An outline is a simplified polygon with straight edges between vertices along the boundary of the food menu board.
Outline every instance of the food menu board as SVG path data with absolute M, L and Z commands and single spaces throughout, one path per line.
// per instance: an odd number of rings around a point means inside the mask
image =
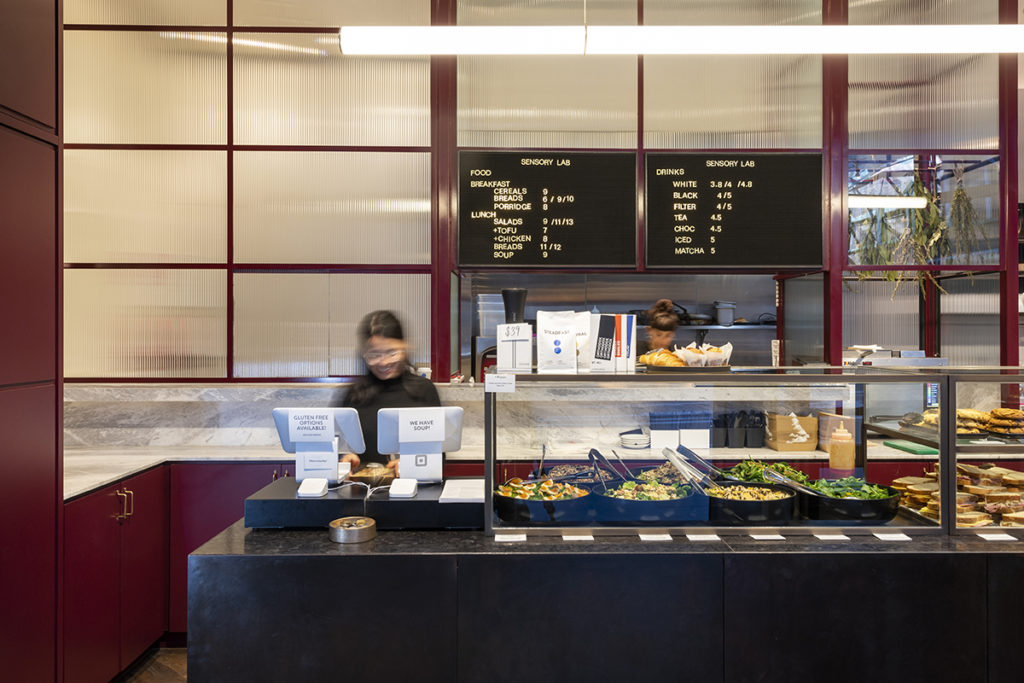
M 459 157 L 459 264 L 465 266 L 557 267 L 636 266 L 636 154 L 629 152 L 527 152 L 461 151 Z
M 646 262 L 648 266 L 711 268 L 734 267 L 821 267 L 823 262 L 822 243 L 823 219 L 821 154 L 748 154 L 742 153 L 652 154 L 646 156 Z

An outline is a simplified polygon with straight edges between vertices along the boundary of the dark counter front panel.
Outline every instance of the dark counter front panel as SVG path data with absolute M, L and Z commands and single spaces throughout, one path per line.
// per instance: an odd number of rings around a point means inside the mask
M 341 565 L 336 557 L 283 556 L 277 557 L 229 556 L 190 557 L 189 570 L 188 675 L 190 683 L 244 681 L 251 683 L 367 681 L 407 681 L 449 683 L 455 680 L 456 560 L 454 556 L 407 555 L 403 556 L 346 557 Z
M 713 681 L 722 680 L 722 556 L 709 553 L 692 555 L 484 555 L 459 557 L 458 681 L 681 681 Z
M 986 557 L 980 554 L 796 553 L 781 554 L 758 553 L 732 554 L 725 557 L 725 680 L 734 683 L 826 680 L 832 683 L 862 683 L 866 681 L 986 681 Z

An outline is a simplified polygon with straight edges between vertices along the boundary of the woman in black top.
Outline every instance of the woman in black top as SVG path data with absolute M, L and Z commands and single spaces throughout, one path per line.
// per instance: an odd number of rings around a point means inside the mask
M 342 461 L 351 462 L 353 471 L 362 463 L 376 462 L 398 470 L 398 459 L 388 461 L 388 456 L 377 451 L 377 413 L 380 408 L 436 407 L 441 405 L 438 393 L 432 382 L 413 373 L 407 359 L 407 346 L 400 321 L 389 311 L 374 311 L 363 318 L 357 329 L 357 338 L 368 372 L 348 388 L 340 405 L 357 409 L 366 447 L 365 453 L 360 456 L 351 453 L 343 456 Z

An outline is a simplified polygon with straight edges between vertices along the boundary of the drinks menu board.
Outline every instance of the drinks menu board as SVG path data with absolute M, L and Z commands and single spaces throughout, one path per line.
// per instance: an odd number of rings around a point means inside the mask
M 648 266 L 709 268 L 730 267 L 821 267 L 823 243 L 822 154 L 746 154 L 742 153 L 652 154 L 646 156 L 646 261 Z
M 636 154 L 632 153 L 461 151 L 459 157 L 459 264 L 466 266 L 557 267 L 636 266 Z

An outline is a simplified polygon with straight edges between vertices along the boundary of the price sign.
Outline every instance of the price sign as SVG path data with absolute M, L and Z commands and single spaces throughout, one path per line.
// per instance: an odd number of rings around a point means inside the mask
M 646 252 L 648 266 L 709 268 L 730 267 L 763 267 L 778 268 L 821 267 L 823 260 L 822 154 L 710 154 L 649 154 L 646 158 L 647 233 Z
M 634 266 L 636 262 L 636 153 L 502 152 L 462 151 L 459 156 L 459 261 L 461 265 L 528 267 L 606 266 Z

